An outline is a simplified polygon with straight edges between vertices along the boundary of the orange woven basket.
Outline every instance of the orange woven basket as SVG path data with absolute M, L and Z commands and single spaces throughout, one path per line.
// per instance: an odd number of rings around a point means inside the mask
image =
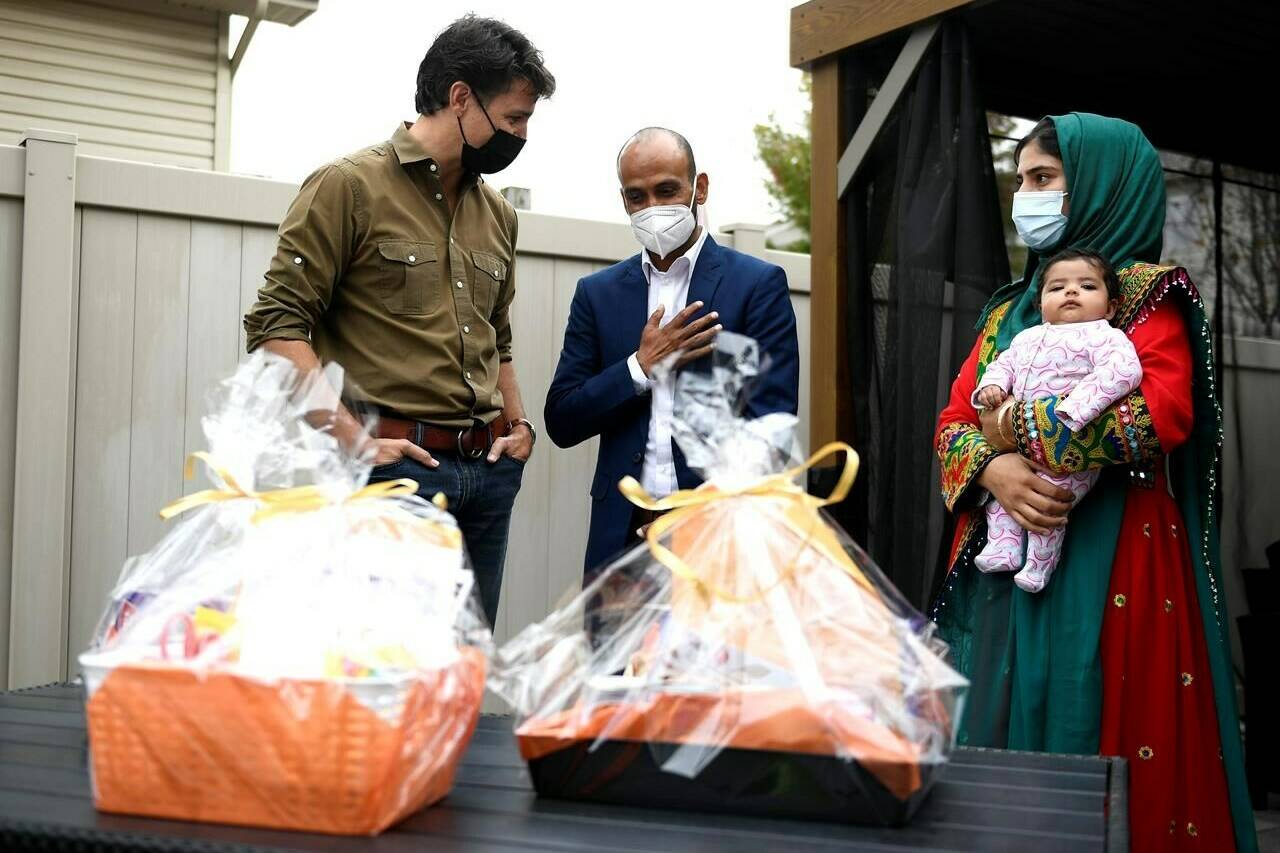
M 136 815 L 340 834 L 373 834 L 445 796 L 451 788 L 458 763 L 474 731 L 483 695 L 486 665 L 481 653 L 467 647 L 456 664 L 399 682 L 380 683 L 282 679 L 272 684 L 225 672 L 200 673 L 162 663 L 115 666 L 90 694 L 87 710 L 95 804 L 100 810 Z

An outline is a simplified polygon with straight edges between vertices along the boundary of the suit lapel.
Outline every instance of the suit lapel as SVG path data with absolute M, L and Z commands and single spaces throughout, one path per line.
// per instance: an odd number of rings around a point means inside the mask
M 619 280 L 620 285 L 617 301 L 614 306 L 616 322 L 612 325 L 620 335 L 622 348 L 632 352 L 638 350 L 645 323 L 648 318 L 648 287 L 641 266 L 640 255 L 636 256 L 628 261 Z
M 708 233 L 695 265 L 688 295 L 688 303 L 701 301 L 709 309 L 721 280 L 721 249 Z

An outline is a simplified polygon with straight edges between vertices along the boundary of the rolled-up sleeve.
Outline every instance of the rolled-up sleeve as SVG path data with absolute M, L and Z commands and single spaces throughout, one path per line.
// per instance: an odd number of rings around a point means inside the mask
M 252 352 L 269 339 L 310 341 L 312 331 L 329 306 L 336 282 L 348 265 L 357 221 L 357 200 L 351 184 L 338 165 L 327 165 L 306 178 L 279 227 L 277 248 L 255 303 L 244 318 L 247 351 Z

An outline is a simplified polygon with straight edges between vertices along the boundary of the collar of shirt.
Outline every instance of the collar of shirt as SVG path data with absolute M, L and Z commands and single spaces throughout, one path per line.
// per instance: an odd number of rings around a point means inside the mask
M 417 140 L 409 131 L 410 126 L 409 122 L 400 122 L 391 138 L 391 145 L 401 165 L 406 165 L 424 160 L 431 164 L 435 164 L 434 160 L 425 152 Z
M 652 273 L 656 272 L 660 275 L 678 275 L 686 276 L 691 281 L 693 269 L 707 237 L 708 230 L 704 227 L 694 244 L 681 256 L 674 261 L 666 273 L 658 270 L 652 261 L 648 250 L 642 248 L 641 253 L 642 268 L 647 283 L 652 281 Z
M 435 177 L 439 178 L 439 168 L 437 162 L 423 149 L 418 141 L 409 131 L 410 123 L 401 121 L 398 125 L 390 140 L 391 146 L 401 166 L 406 167 L 413 163 L 424 162 Z M 480 176 L 468 172 L 464 177 L 462 184 L 465 188 L 473 183 L 479 183 Z

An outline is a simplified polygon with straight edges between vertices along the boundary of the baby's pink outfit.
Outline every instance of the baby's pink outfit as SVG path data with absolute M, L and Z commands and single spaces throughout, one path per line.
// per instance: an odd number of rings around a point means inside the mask
M 979 378 L 972 400 L 976 407 L 978 390 L 994 384 L 1024 403 L 1012 413 L 1013 417 L 1026 417 L 1034 399 L 1055 396 L 1060 400 L 1055 409 L 1058 420 L 1075 433 L 1113 404 L 1139 386 L 1143 374 L 1136 351 L 1127 336 L 1104 319 L 1070 324 L 1044 324 L 1022 331 Z M 1044 588 L 1059 559 L 1066 527 L 1057 527 L 1047 534 L 1028 532 L 1027 553 L 1023 564 L 1023 529 L 997 501 L 991 498 L 986 505 L 987 543 L 974 562 L 983 572 L 1016 571 L 1015 583 L 1024 590 L 1036 593 Z M 1097 481 L 1098 469 L 1075 473 L 1038 475 L 1072 492 L 1074 506 Z M 1035 439 L 1038 426 L 1028 422 L 1029 435 Z

